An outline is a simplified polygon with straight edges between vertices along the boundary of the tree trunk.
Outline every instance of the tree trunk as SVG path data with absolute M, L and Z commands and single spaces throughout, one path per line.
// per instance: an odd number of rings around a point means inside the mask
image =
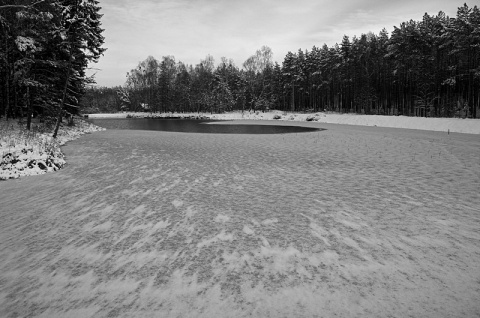
M 27 130 L 31 131 L 31 120 L 33 111 L 32 110 L 30 99 L 30 90 L 28 86 L 27 88 L 27 94 L 26 98 L 27 108 Z
M 5 118 L 7 122 L 8 120 L 8 114 L 10 106 L 10 96 L 9 73 L 10 71 L 8 65 L 7 68 L 7 72 L 5 73 L 6 81 L 6 95 L 5 114 Z
M 54 132 L 52 137 L 56 139 L 58 132 L 60 124 L 62 121 L 62 117 L 64 109 L 65 101 L 66 99 L 68 86 L 70 77 L 70 73 L 72 65 L 72 58 L 70 58 L 69 64 L 68 66 L 63 94 L 61 103 L 59 111 L 57 117 L 57 119 Z
M 62 121 L 63 105 L 63 101 L 57 116 L 57 118 L 54 132 L 52 137 L 55 138 L 57 137 L 58 132 L 60 124 Z
M 292 100 L 291 111 L 294 112 L 295 110 L 295 98 L 294 85 L 292 81 Z

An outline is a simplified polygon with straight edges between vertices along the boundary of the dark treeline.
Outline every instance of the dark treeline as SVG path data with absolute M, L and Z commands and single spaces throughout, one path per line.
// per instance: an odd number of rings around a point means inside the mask
M 242 69 L 224 57 L 215 68 L 213 58 L 209 56 L 194 66 L 175 61 L 174 56 L 165 56 L 160 61 L 150 56 L 127 74 L 127 81 L 124 87 L 91 89 L 83 102 L 90 110 L 105 111 L 129 110 L 134 111 L 186 111 L 217 112 L 248 109 L 261 110 L 274 108 L 287 111 L 312 111 L 325 110 L 374 114 L 447 117 L 457 116 L 480 117 L 480 12 L 477 6 L 469 8 L 466 4 L 458 9 L 456 18 L 450 18 L 442 12 L 435 16 L 425 14 L 422 21 L 408 21 L 395 28 L 390 36 L 384 29 L 378 34 L 368 33 L 351 39 L 345 35 L 340 43 L 330 47 L 326 45 L 295 53 L 289 52 L 281 65 L 272 62 L 272 50 L 264 46 L 242 64 Z
M 100 18 L 98 2 L 94 0 L 0 0 L 0 117 L 27 117 L 27 129 L 30 129 L 30 121 L 33 115 L 41 115 L 46 119 L 56 123 L 54 137 L 63 116 L 78 112 L 79 100 L 84 94 L 86 85 L 92 82 L 85 74 L 88 63 L 97 61 L 104 51 L 102 47 L 104 40 L 100 26 Z

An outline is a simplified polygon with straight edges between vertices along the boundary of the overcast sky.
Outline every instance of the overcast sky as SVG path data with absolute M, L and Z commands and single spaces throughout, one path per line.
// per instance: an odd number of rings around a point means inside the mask
M 462 6 L 465 1 L 449 0 L 256 0 L 100 0 L 103 33 L 107 50 L 98 63 L 90 66 L 96 68 L 96 81 L 99 86 L 124 85 L 127 72 L 135 67 L 150 55 L 159 60 L 164 56 L 173 55 L 176 61 L 181 61 L 187 64 L 197 64 L 209 54 L 213 56 L 217 64 L 222 57 L 232 58 L 239 68 L 247 58 L 263 45 L 269 46 L 273 52 L 273 59 L 281 64 L 288 51 L 296 52 L 299 48 L 310 50 L 314 45 L 320 47 L 325 43 L 330 46 L 340 43 L 344 34 L 350 37 L 371 31 L 377 34 L 384 27 L 389 33 L 402 22 L 410 20 L 420 20 L 425 12 L 435 16 L 440 10 L 452 17 L 456 16 L 457 7 Z M 473 3 L 466 3 L 473 8 Z

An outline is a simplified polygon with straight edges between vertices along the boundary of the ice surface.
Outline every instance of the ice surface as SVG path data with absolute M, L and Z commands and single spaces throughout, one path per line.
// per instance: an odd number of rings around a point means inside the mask
M 476 135 L 413 131 L 382 128 L 330 125 L 325 131 L 295 135 L 212 135 L 138 131 L 111 131 L 89 135 L 69 143 L 63 149 L 69 164 L 58 172 L 35 177 L 0 182 L 0 316 L 81 317 L 416 317 L 474 317 L 479 315 L 480 229 L 479 211 L 480 165 L 480 141 Z

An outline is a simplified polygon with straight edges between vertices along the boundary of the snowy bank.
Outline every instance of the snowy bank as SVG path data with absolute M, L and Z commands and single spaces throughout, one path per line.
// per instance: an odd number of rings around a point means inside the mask
M 15 120 L 8 121 L 0 120 L 0 180 L 12 179 L 30 175 L 36 175 L 58 170 L 66 164 L 63 154 L 59 147 L 68 141 L 73 140 L 86 133 L 97 131 L 106 130 L 80 119 L 77 119 L 74 126 L 61 125 L 56 139 L 51 137 L 52 134 L 50 130 L 46 130 L 43 125 L 33 124 L 30 132 L 25 129 L 24 124 L 20 124 Z
M 480 134 L 480 119 L 442 118 L 431 118 L 417 117 L 395 116 L 369 115 L 348 114 L 326 113 L 320 112 L 307 114 L 276 111 L 272 111 L 264 113 L 260 112 L 244 112 L 236 111 L 220 114 L 198 113 L 138 113 L 130 112 L 111 114 L 90 114 L 88 118 L 166 118 L 171 117 L 228 120 L 239 120 L 243 119 L 258 120 L 308 121 L 314 121 L 322 123 L 385 127 L 450 132 L 474 134 Z

